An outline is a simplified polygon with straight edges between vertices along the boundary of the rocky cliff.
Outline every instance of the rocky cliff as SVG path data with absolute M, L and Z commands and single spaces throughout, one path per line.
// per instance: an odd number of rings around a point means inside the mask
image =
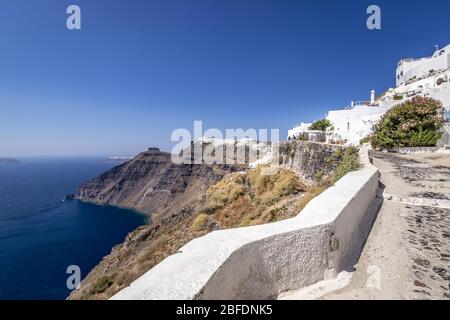
M 136 209 L 150 215 L 153 220 L 164 215 L 176 212 L 195 199 L 195 196 L 203 191 L 210 185 L 218 181 L 227 173 L 239 170 L 238 166 L 216 165 L 174 164 L 171 160 L 171 154 L 154 149 L 141 153 L 133 159 L 108 171 L 80 186 L 74 195 L 77 200 L 99 204 L 105 204 Z

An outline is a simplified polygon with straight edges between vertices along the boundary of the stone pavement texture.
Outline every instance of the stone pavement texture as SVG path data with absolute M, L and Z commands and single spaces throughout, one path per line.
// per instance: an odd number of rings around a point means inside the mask
M 324 295 L 322 299 L 450 299 L 450 209 L 448 205 L 450 198 L 450 154 L 419 154 L 406 156 L 372 151 L 373 163 L 380 169 L 380 186 L 383 190 L 384 200 L 381 208 L 354 272 L 348 285 L 341 289 Z M 417 205 L 425 202 L 427 205 Z

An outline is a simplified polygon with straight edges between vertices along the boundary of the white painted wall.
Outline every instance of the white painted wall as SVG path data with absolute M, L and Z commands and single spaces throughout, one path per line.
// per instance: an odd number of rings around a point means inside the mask
M 367 154 L 363 154 L 364 165 L 362 169 L 348 174 L 335 185 L 310 202 L 300 214 L 295 218 L 275 223 L 252 227 L 217 231 L 192 241 L 182 248 L 178 254 L 170 256 L 113 297 L 114 300 L 133 299 L 262 299 L 276 298 L 281 292 L 298 289 L 313 284 L 341 271 L 346 265 L 355 243 L 359 242 L 368 235 L 362 232 L 361 226 L 374 217 L 366 214 L 369 207 L 375 198 L 378 185 L 378 170 L 368 162 Z M 330 249 L 330 240 L 333 233 L 339 241 L 339 249 L 333 252 Z
M 430 70 L 438 71 L 446 69 L 450 67 L 449 60 L 450 62 L 450 44 L 444 48 L 435 51 L 433 55 L 430 57 L 419 59 L 411 59 L 401 60 L 398 65 L 396 73 L 397 77 L 397 86 L 404 84 L 409 80 L 415 77 L 418 78 L 428 75 Z
M 288 139 L 292 139 L 299 136 L 310 129 L 308 128 L 313 124 L 311 123 L 303 123 L 303 122 L 298 126 L 297 126 L 291 130 L 288 131 Z
M 344 110 L 330 111 L 327 116 L 327 119 L 333 123 L 334 133 L 327 138 L 334 140 L 342 139 L 343 140 L 347 140 L 349 144 L 358 145 L 361 139 L 369 135 L 374 124 L 376 124 L 385 112 L 389 111 L 390 105 L 387 105 L 383 107 L 372 107 L 365 105 L 361 106 L 357 106 L 349 110 Z

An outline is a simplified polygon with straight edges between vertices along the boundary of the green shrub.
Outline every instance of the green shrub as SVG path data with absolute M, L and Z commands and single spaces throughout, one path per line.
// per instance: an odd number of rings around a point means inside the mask
M 371 137 L 369 136 L 366 137 L 360 140 L 360 144 L 361 146 L 365 144 L 370 142 Z
M 321 181 L 324 175 L 324 173 L 321 169 L 320 171 L 316 172 L 314 176 L 314 179 L 319 182 Z
M 435 146 L 437 142 L 442 136 L 440 129 L 443 123 L 442 116 L 444 110 L 441 102 L 430 98 L 414 97 L 413 99 L 394 107 L 384 115 L 378 123 L 373 129 L 373 133 L 371 137 L 371 143 L 374 148 L 381 149 L 390 149 L 396 147 L 424 147 Z
M 233 187 L 230 193 L 230 200 L 233 201 L 237 200 L 239 197 L 245 194 L 245 190 L 244 187 L 240 185 L 235 185 L 237 186 Z
M 199 214 L 194 221 L 191 227 L 191 230 L 195 232 L 202 231 L 206 229 L 209 216 L 206 214 L 202 214 L 204 213 L 200 214 Z
M 200 212 L 204 214 L 209 215 L 214 214 L 216 211 L 217 210 L 223 207 L 223 206 L 218 205 L 208 202 L 202 209 Z
M 285 211 L 285 208 L 274 208 L 270 210 L 269 211 L 268 216 L 266 220 L 268 224 L 269 223 L 272 223 L 277 221 L 278 219 L 278 215 Z
M 342 160 L 338 166 L 337 166 L 335 175 L 334 180 L 334 182 L 336 182 L 346 175 L 348 173 L 355 170 L 359 169 L 360 166 L 359 151 L 356 147 L 350 147 L 345 150 Z
M 113 283 L 112 279 L 108 276 L 101 276 L 96 282 L 94 285 L 95 294 L 96 293 L 101 293 L 107 290 Z
M 332 127 L 332 123 L 327 119 L 323 119 L 315 122 L 309 127 L 309 130 L 325 131 L 328 129 L 326 128 Z
M 325 163 L 326 163 L 328 168 L 332 168 L 333 165 L 335 161 L 335 158 L 332 156 L 327 156 L 325 159 Z

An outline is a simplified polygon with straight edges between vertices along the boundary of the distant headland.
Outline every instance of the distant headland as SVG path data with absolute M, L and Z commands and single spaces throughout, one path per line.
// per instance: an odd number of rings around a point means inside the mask
M 0 165 L 3 164 L 18 164 L 21 162 L 16 159 L 10 158 L 0 158 Z
M 105 162 L 125 162 L 130 160 L 134 158 L 132 157 L 115 156 L 113 157 L 109 157 L 103 160 Z

